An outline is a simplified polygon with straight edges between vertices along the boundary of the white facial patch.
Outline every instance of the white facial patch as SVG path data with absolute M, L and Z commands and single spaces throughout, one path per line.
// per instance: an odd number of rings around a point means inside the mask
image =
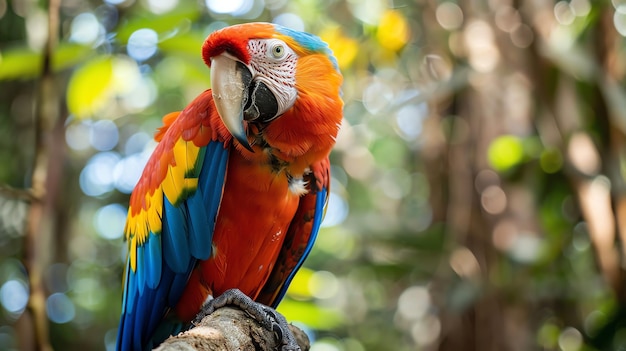
M 247 48 L 251 55 L 251 59 L 249 65 L 252 71 L 253 78 L 263 82 L 273 92 L 278 104 L 278 111 L 277 116 L 283 113 L 292 106 L 296 99 L 297 95 L 297 91 L 295 85 L 295 75 L 298 56 L 287 44 L 278 39 L 257 39 L 248 41 Z

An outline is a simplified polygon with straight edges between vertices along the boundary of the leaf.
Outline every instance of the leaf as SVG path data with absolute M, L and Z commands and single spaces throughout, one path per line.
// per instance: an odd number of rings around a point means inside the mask
M 42 53 L 34 51 L 26 47 L 20 47 L 3 51 L 0 55 L 0 80 L 29 79 L 40 76 L 42 68 Z M 52 61 L 53 69 L 56 72 L 66 69 L 75 65 L 82 61 L 89 56 L 93 54 L 93 50 L 89 47 L 70 43 L 62 43 L 55 50 Z
M 32 78 L 38 75 L 41 70 L 41 56 L 40 54 L 25 48 L 20 48 L 3 52 L 0 58 L 0 80 Z
M 71 43 L 63 43 L 58 45 L 53 55 L 53 60 L 52 62 L 54 71 L 60 71 L 74 66 L 84 61 L 88 58 L 94 55 L 94 49 L 88 46 Z
M 205 38 L 204 38 L 202 34 L 197 32 L 189 33 L 178 34 L 162 41 L 159 44 L 160 50 L 167 53 L 188 55 L 198 59 L 198 61 L 202 61 L 201 54 L 201 48 Z
M 388 10 L 383 13 L 380 21 L 377 33 L 377 38 L 380 45 L 385 48 L 394 51 L 400 50 L 408 41 L 410 34 L 410 28 L 404 16 L 398 10 Z
M 152 16 L 148 17 L 137 17 L 132 19 L 118 29 L 117 34 L 117 39 L 124 44 L 128 42 L 130 35 L 137 30 L 144 28 L 149 28 L 157 32 L 160 36 L 166 34 L 171 31 L 178 31 L 181 27 L 185 27 L 189 26 L 189 23 L 198 20 L 200 13 L 197 9 L 191 9 L 187 10 L 181 10 L 156 17 Z
M 328 43 L 336 58 L 340 69 L 344 69 L 350 66 L 356 57 L 359 51 L 359 43 L 355 40 L 345 35 L 344 34 L 339 26 L 329 26 L 320 33 L 320 38 L 324 41 Z
M 296 321 L 306 324 L 306 325 L 319 330 L 329 330 L 343 324 L 343 318 L 341 314 L 335 310 L 320 307 L 311 302 L 305 302 L 286 299 L 282 301 L 277 310 L 280 313 L 284 315 L 287 320 L 291 322 Z
M 504 135 L 495 139 L 490 145 L 488 151 L 488 159 L 491 166 L 496 170 L 502 172 L 506 171 L 523 161 L 524 153 L 522 141 L 517 137 L 513 135 Z
M 113 64 L 110 56 L 101 56 L 93 59 L 82 66 L 74 72 L 68 84 L 67 101 L 68 108 L 70 112 L 79 118 L 87 117 L 103 107 L 112 92 L 113 70 Z

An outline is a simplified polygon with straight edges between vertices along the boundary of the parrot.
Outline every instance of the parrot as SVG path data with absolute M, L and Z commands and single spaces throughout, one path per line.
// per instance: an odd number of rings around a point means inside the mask
M 299 350 L 282 317 L 272 313 L 284 296 L 289 285 L 311 250 L 320 228 L 329 197 L 330 179 L 330 153 L 335 143 L 343 119 L 342 78 L 338 64 L 329 45 L 315 35 L 271 23 L 255 22 L 225 27 L 209 34 L 201 46 L 201 57 L 210 70 L 210 88 L 202 92 L 181 111 L 169 113 L 163 117 L 163 125 L 155 133 L 156 146 L 130 196 L 128 213 L 123 235 L 128 251 L 123 280 L 122 306 L 116 346 L 116 350 L 147 350 L 157 346 L 168 337 L 186 329 L 204 308 L 206 313 L 230 303 L 249 308 L 251 316 L 270 317 L 270 329 L 278 324 L 284 350 Z

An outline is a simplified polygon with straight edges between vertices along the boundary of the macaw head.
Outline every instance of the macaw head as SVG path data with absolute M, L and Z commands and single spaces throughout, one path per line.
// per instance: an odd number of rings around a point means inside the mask
M 334 103 L 338 105 L 338 117 L 340 122 L 342 103 L 339 92 L 342 79 L 337 67 L 337 63 L 326 43 L 314 35 L 289 29 L 278 25 L 267 23 L 249 23 L 224 28 L 209 35 L 205 41 L 202 50 L 203 59 L 211 71 L 211 88 L 217 110 L 224 124 L 230 133 L 243 146 L 252 152 L 249 140 L 249 125 L 255 125 L 257 131 L 263 130 L 268 125 L 296 107 L 297 101 L 306 95 L 320 101 L 309 105 L 318 105 L 323 109 Z

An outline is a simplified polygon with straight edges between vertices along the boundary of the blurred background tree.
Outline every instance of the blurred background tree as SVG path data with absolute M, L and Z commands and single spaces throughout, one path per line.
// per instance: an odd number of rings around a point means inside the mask
M 113 350 L 116 335 L 125 249 L 122 236 L 129 194 L 155 145 L 151 136 L 165 113 L 181 109 L 209 84 L 210 78 L 198 52 L 205 36 L 217 28 L 241 22 L 268 21 L 320 35 L 333 48 L 344 76 L 345 118 L 334 154 L 330 205 L 317 244 L 278 310 L 310 331 L 314 351 L 407 350 L 626 350 L 626 282 L 623 264 L 626 252 L 626 61 L 626 1 L 525 1 L 501 0 L 469 1 L 295 0 L 105 0 L 0 0 L 0 257 L 0 349 Z

